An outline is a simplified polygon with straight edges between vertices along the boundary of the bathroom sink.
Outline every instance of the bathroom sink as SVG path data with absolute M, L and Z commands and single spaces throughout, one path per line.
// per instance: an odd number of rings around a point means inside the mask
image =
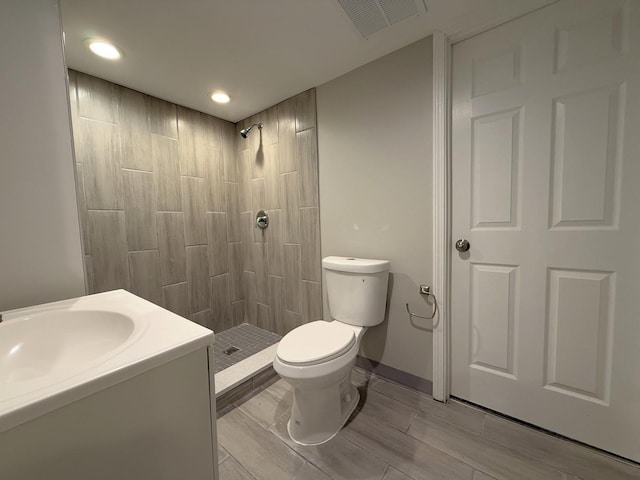
M 0 384 L 24 382 L 47 376 L 64 377 L 73 375 L 116 353 L 133 334 L 135 325 L 131 318 L 119 313 L 107 311 L 77 310 L 65 310 L 35 313 L 0 324 Z

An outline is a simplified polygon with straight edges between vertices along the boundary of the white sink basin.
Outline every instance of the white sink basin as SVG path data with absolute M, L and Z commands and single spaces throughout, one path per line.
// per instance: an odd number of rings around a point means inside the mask
M 116 353 L 119 347 L 125 344 L 134 331 L 134 320 L 119 313 L 103 311 L 79 310 L 75 311 L 63 310 L 38 313 L 15 319 L 2 326 L 0 338 L 0 383 L 21 382 L 47 376 L 63 377 L 72 375 L 88 368 Z

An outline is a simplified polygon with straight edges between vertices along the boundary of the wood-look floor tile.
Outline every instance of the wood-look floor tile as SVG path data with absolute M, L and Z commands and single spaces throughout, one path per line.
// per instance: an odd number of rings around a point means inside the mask
M 257 394 L 242 402 L 237 402 L 236 406 L 253 419 L 264 428 L 268 428 L 279 420 L 284 416 L 290 414 L 292 392 L 288 393 L 284 398 L 279 398 L 273 395 L 266 390 L 262 390 Z
M 378 379 L 372 372 L 365 370 L 359 367 L 354 367 L 352 371 L 351 378 L 352 383 L 358 387 L 364 387 L 370 389 L 373 385 Z
M 480 471 L 476 470 L 474 473 L 473 480 L 495 480 L 495 478 L 488 475 Z
M 217 420 L 219 443 L 257 479 L 271 480 L 291 478 L 304 462 L 302 458 L 281 442 L 273 441 L 273 434 L 259 425 L 249 417 L 238 409 L 234 409 Z
M 217 449 L 218 451 L 218 463 L 220 463 L 229 457 L 229 453 L 218 443 Z
M 413 480 L 408 476 L 392 467 L 389 467 L 389 468 L 383 479 L 384 480 Z
M 386 464 L 358 445 L 349 441 L 339 433 L 330 441 L 321 445 L 313 446 L 301 446 L 292 441 L 287 430 L 288 415 L 283 417 L 270 427 L 270 431 L 277 435 L 281 440 L 309 461 L 336 480 L 369 479 L 382 479 L 387 467 Z
M 473 472 L 472 468 L 461 461 L 388 425 L 373 417 L 360 413 L 353 417 L 343 430 L 341 434 L 385 462 L 416 480 L 471 480 Z
M 485 421 L 483 436 L 506 447 L 570 473 L 576 475 L 584 480 L 619 480 L 635 478 L 640 480 L 640 468 L 604 455 L 593 450 L 560 438 L 552 436 L 509 420 L 488 414 Z
M 233 457 L 229 456 L 229 457 L 219 464 L 219 472 L 220 480 L 253 480 L 254 478 L 251 474 L 247 472 L 241 464 Z
M 280 379 L 264 389 L 270 393 L 270 394 L 280 399 L 291 398 L 293 390 L 292 386 L 283 379 Z
M 563 476 L 561 472 L 547 465 L 525 456 L 515 451 L 509 450 L 480 436 L 429 415 L 420 412 L 416 417 L 408 431 L 409 435 L 432 446 L 437 449 L 501 480 L 510 480 L 516 478 L 522 480 L 562 480 Z
M 408 429 L 412 421 L 417 414 L 419 410 L 407 408 L 407 406 L 391 398 L 372 390 L 367 390 L 361 387 L 360 392 L 361 396 L 358 411 L 388 424 L 404 432 Z
M 293 480 L 332 480 L 332 478 L 330 477 L 315 466 L 307 461 L 295 474 Z
M 419 391 L 396 384 L 392 382 L 382 379 L 372 387 L 376 391 L 384 394 L 401 402 L 410 407 L 415 408 L 429 414 L 447 421 L 453 424 L 467 429 L 475 433 L 481 433 L 484 417 L 484 413 L 482 410 L 451 400 L 446 404 L 434 400 L 431 396 Z

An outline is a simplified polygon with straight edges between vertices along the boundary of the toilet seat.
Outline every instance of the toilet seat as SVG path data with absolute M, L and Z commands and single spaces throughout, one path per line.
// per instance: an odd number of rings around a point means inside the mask
M 297 366 L 316 365 L 339 357 L 352 348 L 356 341 L 353 328 L 339 322 L 314 321 L 298 327 L 287 334 L 279 343 L 276 354 L 279 360 L 284 363 Z

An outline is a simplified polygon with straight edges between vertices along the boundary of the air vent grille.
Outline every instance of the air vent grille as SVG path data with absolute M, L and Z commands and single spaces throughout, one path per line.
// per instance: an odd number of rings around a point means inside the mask
M 340 5 L 362 36 L 366 38 L 383 29 L 403 20 L 426 12 L 426 8 L 423 0 L 337 0 Z

